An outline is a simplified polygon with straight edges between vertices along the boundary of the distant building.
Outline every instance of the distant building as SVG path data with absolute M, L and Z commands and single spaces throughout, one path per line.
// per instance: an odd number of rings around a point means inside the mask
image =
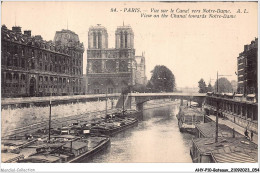
M 143 54 L 141 55 L 143 56 L 135 56 L 136 64 L 136 76 L 135 80 L 136 84 L 146 85 L 147 81 L 147 78 L 145 73 L 146 67 L 145 62 L 145 58 Z
M 106 28 L 98 24 L 97 26 L 93 26 L 89 28 L 88 37 L 87 62 L 87 67 L 86 71 L 87 77 L 87 92 L 90 94 L 106 93 L 106 91 L 109 93 L 120 93 L 124 87 L 125 88 L 135 85 L 136 71 L 137 66 L 135 58 L 134 39 L 134 32 L 130 26 L 120 26 L 116 28 L 115 35 L 115 48 L 108 48 L 108 34 Z
M 254 38 L 256 39 L 252 41 L 251 44 L 247 45 L 244 46 L 244 50 L 241 54 L 240 52 L 238 59 L 237 57 L 238 74 L 237 72 L 238 78 L 238 93 L 244 94 L 245 95 L 252 94 L 256 94 L 258 90 L 257 77 L 258 68 L 257 70 L 258 46 L 258 38 Z
M 44 41 L 40 35 L 32 36 L 30 30 L 24 31 L 23 35 L 21 31 L 21 27 L 15 25 L 10 31 L 4 24 L 1 29 L 1 34 L 2 38 L 1 43 L 1 85 L 2 97 L 14 97 L 37 96 L 62 95 L 67 95 L 82 94 L 83 92 L 82 84 L 83 74 L 83 58 L 84 46 L 79 41 L 78 35 L 69 30 L 57 31 L 54 38 L 54 41 Z

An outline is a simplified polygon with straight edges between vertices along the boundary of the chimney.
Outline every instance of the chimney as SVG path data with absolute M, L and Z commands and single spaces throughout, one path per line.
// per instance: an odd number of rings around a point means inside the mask
M 25 30 L 24 33 L 24 35 L 26 35 L 30 37 L 31 37 L 31 30 Z
M 41 35 L 37 35 L 36 34 L 35 39 L 39 40 L 43 40 L 42 39 Z
M 247 51 L 248 49 L 248 45 L 244 45 L 244 51 Z
M 2 25 L 2 29 L 7 30 L 7 29 L 6 25 Z
M 21 33 L 21 27 L 17 26 L 13 26 L 12 29 L 12 31 L 19 33 Z

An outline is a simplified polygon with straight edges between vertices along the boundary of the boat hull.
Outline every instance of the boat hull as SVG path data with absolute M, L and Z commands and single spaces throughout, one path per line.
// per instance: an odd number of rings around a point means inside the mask
M 76 157 L 69 161 L 67 162 L 70 163 L 79 163 L 84 161 L 85 162 L 95 155 L 96 154 L 102 151 L 108 147 L 110 146 L 110 138 L 107 138 L 98 145 L 91 150 L 86 152 L 86 153 L 81 154 L 81 155 Z

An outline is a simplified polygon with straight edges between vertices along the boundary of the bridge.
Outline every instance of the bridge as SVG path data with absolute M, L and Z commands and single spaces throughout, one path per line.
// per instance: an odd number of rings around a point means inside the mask
M 122 100 L 124 96 L 124 104 L 125 108 L 129 108 L 129 106 L 134 106 L 134 105 L 138 108 L 142 108 L 143 103 L 144 103 L 150 100 L 159 99 L 171 98 L 172 99 L 190 100 L 196 102 L 200 105 L 204 102 L 206 94 L 202 93 L 127 93 L 129 94 L 123 96 L 119 93 L 114 93 L 112 94 L 100 94 L 84 95 L 64 96 L 34 97 L 12 98 L 3 98 L 1 99 L 1 103 L 2 109 L 9 106 L 14 107 L 21 107 L 40 106 L 44 106 L 49 105 L 51 100 L 52 105 L 65 104 L 69 103 L 84 102 L 101 100 L 105 100 L 107 98 L 113 99 L 117 99 L 119 98 L 117 105 L 118 108 L 122 108 Z
M 125 107 L 126 108 L 130 108 L 135 105 L 138 110 L 142 110 L 143 108 L 143 104 L 148 101 L 150 100 L 161 99 L 180 99 L 181 101 L 185 100 L 189 100 L 195 102 L 197 102 L 199 106 L 202 106 L 202 103 L 205 101 L 206 93 L 176 93 L 174 92 L 170 93 L 129 93 L 126 95 L 121 95 L 116 106 L 118 108 L 124 107 L 123 106 L 123 102 Z

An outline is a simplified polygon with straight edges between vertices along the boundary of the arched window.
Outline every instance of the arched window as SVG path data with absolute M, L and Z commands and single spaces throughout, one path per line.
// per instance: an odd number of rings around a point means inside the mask
M 96 33 L 94 31 L 93 36 L 93 47 L 96 48 Z
M 99 49 L 102 48 L 102 41 L 101 34 L 102 33 L 98 32 L 98 47 Z
M 25 58 L 22 58 L 21 61 L 21 67 L 24 68 L 25 68 Z
M 13 64 L 13 60 L 9 54 L 7 57 L 7 66 L 12 66 Z
M 16 67 L 18 67 L 18 57 L 16 53 L 13 57 L 13 65 Z
M 125 61 L 121 61 L 119 65 L 119 71 L 122 72 L 127 72 L 128 70 L 128 63 Z
M 14 47 L 14 54 L 18 54 L 18 46 L 16 44 Z
M 123 32 L 121 30 L 120 35 L 120 48 L 123 48 Z
M 7 73 L 6 76 L 6 80 L 10 82 L 12 81 L 12 74 L 11 73 Z
M 25 74 L 21 74 L 21 81 L 25 81 Z
M 127 32 L 125 32 L 125 48 L 127 48 Z
M 35 60 L 32 60 L 31 63 L 31 69 L 35 69 Z
M 24 55 L 24 49 L 23 47 L 21 53 L 23 57 Z
M 39 76 L 39 81 L 42 82 L 43 82 L 43 77 L 41 76 Z
M 16 73 L 14 73 L 13 78 L 15 82 L 16 80 L 16 83 L 19 79 L 19 75 Z
M 101 64 L 99 61 L 95 61 L 93 64 L 92 69 L 93 73 L 100 73 L 101 71 L 101 67 L 102 69 Z

